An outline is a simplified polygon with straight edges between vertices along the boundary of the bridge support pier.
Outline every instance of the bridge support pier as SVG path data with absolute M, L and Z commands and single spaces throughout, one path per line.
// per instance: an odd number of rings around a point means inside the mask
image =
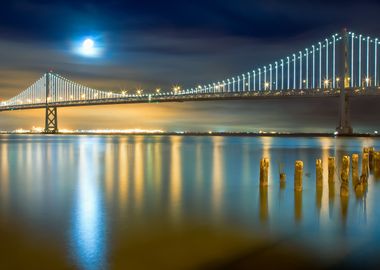
M 342 34 L 342 39 L 341 56 L 340 67 L 339 65 L 340 72 L 339 72 L 342 83 L 340 93 L 340 102 L 339 123 L 337 129 L 336 127 L 336 132 L 340 135 L 351 135 L 353 132 L 353 128 L 351 127 L 350 114 L 349 90 L 349 74 L 348 65 L 349 67 L 348 58 L 348 34 L 346 29 L 343 29 Z
M 45 128 L 44 133 L 53 134 L 57 133 L 58 131 L 58 122 L 57 107 L 46 107 L 45 122 Z
M 59 133 L 58 132 L 58 122 L 57 107 L 53 106 L 49 106 L 50 92 L 50 86 L 51 88 L 50 81 L 50 77 L 51 75 L 49 71 L 46 75 L 46 80 L 45 84 L 46 88 L 46 97 L 45 95 L 46 100 L 45 121 L 45 126 L 44 133 L 51 134 Z
M 349 93 L 344 89 L 341 90 L 340 99 L 340 118 L 338 127 L 336 129 L 339 135 L 349 135 L 353 133 L 353 129 L 351 125 L 350 116 L 350 108 Z

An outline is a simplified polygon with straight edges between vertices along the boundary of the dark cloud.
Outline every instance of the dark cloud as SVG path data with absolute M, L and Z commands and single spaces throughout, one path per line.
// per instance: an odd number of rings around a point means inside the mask
M 380 4 L 376 1 L 367 0 L 363 1 L 302 1 L 298 0 L 288 1 L 273 0 L 249 1 L 215 1 L 209 0 L 197 1 L 97 1 L 45 1 L 17 0 L 6 3 L 0 11 L 0 21 L 3 34 L 13 38 L 21 39 L 25 38 L 54 41 L 66 38 L 74 33 L 93 32 L 107 32 L 114 37 L 121 36 L 126 33 L 147 32 L 154 32 L 168 35 L 215 36 L 241 36 L 255 38 L 266 38 L 271 39 L 292 37 L 306 32 L 331 26 L 335 27 L 352 22 L 358 23 L 365 15 L 366 21 L 378 18 L 374 15 L 379 9 Z M 358 16 L 357 12 L 363 12 Z M 361 25 L 367 24 L 363 21 Z

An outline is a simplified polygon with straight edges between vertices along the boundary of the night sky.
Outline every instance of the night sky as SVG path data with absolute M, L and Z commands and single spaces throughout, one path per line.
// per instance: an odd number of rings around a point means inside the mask
M 159 87 L 165 90 L 179 84 L 184 88 L 219 81 L 269 63 L 312 44 L 346 27 L 351 31 L 380 37 L 380 2 L 373 0 L 319 1 L 315 0 L 217 1 L 115 1 L 111 0 L 95 2 L 85 1 L 25 1 L 3 2 L 0 11 L 0 98 L 7 99 L 22 91 L 50 69 L 68 78 L 93 88 L 119 91 L 126 88 L 133 93 L 137 88 L 152 89 Z M 338 119 L 338 99 L 300 99 L 253 101 L 194 102 L 186 103 L 105 106 L 59 109 L 59 127 L 75 129 L 110 128 L 120 129 L 135 128 L 200 131 L 256 131 L 261 130 L 330 132 L 334 130 Z M 353 100 L 352 117 L 355 130 L 369 132 L 380 129 L 378 113 L 379 98 L 357 98 Z M 43 109 L 0 113 L 0 131 L 43 125 L 44 117 Z M 96 57 L 85 57 L 77 53 L 78 44 L 88 37 L 93 38 L 102 53 Z

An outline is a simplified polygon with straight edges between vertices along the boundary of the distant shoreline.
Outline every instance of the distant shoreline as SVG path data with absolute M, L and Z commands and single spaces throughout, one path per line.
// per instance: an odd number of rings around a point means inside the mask
M 51 136 L 58 135 L 65 135 L 69 136 L 72 135 L 79 136 L 83 135 L 87 136 L 90 135 L 97 136 L 95 135 L 106 136 L 114 135 L 119 136 L 125 135 L 132 136 L 200 136 L 204 137 L 211 136 L 240 137 L 370 137 L 376 138 L 380 137 L 380 134 L 376 134 L 360 133 L 349 135 L 336 135 L 332 133 L 268 133 L 238 132 L 151 132 L 142 133 L 114 132 L 110 133 L 104 132 L 66 132 L 51 134 L 40 133 L 34 132 L 0 132 L 0 135 L 47 135 Z

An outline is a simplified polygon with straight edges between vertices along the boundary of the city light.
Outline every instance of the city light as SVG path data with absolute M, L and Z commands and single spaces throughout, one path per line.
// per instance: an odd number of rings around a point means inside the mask
M 178 94 L 179 91 L 180 93 L 181 87 L 179 86 L 174 86 L 173 89 L 174 94 Z M 210 90 L 210 85 L 209 88 Z
M 370 86 L 371 79 L 368 77 L 367 78 L 366 76 L 365 81 L 367 87 Z

